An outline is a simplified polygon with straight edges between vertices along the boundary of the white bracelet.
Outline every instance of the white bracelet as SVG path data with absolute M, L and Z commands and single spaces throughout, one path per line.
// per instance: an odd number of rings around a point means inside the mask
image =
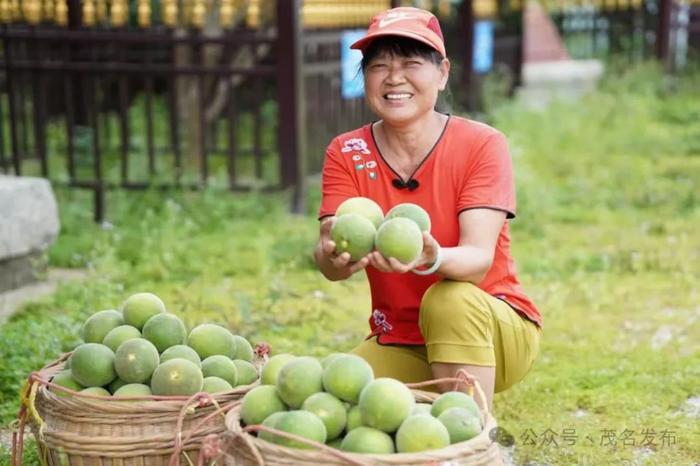
M 433 264 L 429 269 L 423 270 L 419 270 L 413 269 L 412 272 L 418 275 L 428 275 L 432 274 L 436 272 L 440 266 L 442 261 L 442 256 L 441 249 L 442 248 L 438 247 L 437 252 L 437 256 Z

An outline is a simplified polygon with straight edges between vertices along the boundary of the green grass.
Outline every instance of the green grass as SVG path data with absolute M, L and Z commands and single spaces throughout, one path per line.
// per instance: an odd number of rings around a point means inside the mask
M 700 237 L 695 230 L 700 223 L 700 151 L 699 100 L 690 90 L 699 86 L 698 74 L 681 80 L 662 79 L 655 67 L 617 74 L 603 84 L 602 90 L 576 105 L 556 104 L 545 113 L 526 112 L 514 105 L 501 106 L 494 114 L 494 124 L 509 136 L 516 164 L 520 215 L 513 223 L 514 250 L 525 285 L 544 313 L 545 325 L 540 356 L 527 380 L 512 390 L 496 397 L 495 408 L 500 423 L 516 437 L 515 455 L 519 464 L 620 464 L 625 460 L 638 464 L 691 465 L 700 457 L 699 419 L 683 415 L 681 408 L 690 396 L 700 396 L 700 305 L 698 289 Z M 668 330 L 672 338 L 657 350 L 651 345 L 655 334 Z M 574 441 L 561 439 L 565 433 L 578 435 Z M 611 434 L 617 435 L 617 447 L 611 447 Z M 651 450 L 646 461 L 644 447 Z M 628 432 L 627 441 L 619 437 Z
M 512 222 L 513 247 L 522 283 L 543 312 L 545 327 L 540 355 L 531 373 L 521 384 L 495 398 L 495 413 L 500 425 L 515 437 L 514 462 L 525 465 L 595 465 L 612 464 L 693 465 L 700 457 L 700 422 L 682 411 L 687 399 L 700 396 L 700 234 L 700 103 L 700 74 L 666 79 L 652 66 L 619 71 L 602 84 L 600 91 L 575 104 L 556 103 L 547 112 L 531 112 L 513 103 L 502 103 L 490 113 L 491 122 L 509 137 L 516 168 L 519 216 Z M 151 290 L 162 296 L 169 308 L 191 324 L 203 321 L 223 322 L 255 341 L 267 340 L 275 351 L 317 355 L 350 349 L 366 334 L 369 299 L 363 276 L 340 283 L 326 282 L 314 268 L 310 254 L 318 232 L 314 212 L 319 197 L 317 186 L 311 190 L 309 216 L 286 215 L 286 199 L 278 195 L 241 195 L 212 190 L 199 193 L 111 193 L 108 200 L 111 229 L 92 224 L 90 196 L 83 192 L 58 190 L 63 232 L 48 254 L 53 266 L 89 268 L 90 276 L 84 283 L 65 284 L 52 296 L 32 303 L 3 327 L 0 342 L 0 422 L 7 426 L 17 411 L 17 391 L 27 374 L 74 345 L 80 323 L 93 311 L 118 306 L 132 291 Z M 0 464 L 7 464 L 7 454 L 0 454 Z

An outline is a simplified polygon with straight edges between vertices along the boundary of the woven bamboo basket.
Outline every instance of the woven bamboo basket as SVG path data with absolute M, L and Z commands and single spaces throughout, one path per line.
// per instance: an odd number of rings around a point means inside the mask
M 269 432 L 303 441 L 306 440 L 295 436 L 259 425 L 242 427 L 240 420 L 240 403 L 236 403 L 226 416 L 227 433 L 215 447 L 225 459 L 225 465 L 230 466 L 352 466 L 393 466 L 436 465 L 502 466 L 503 462 L 498 445 L 490 436 L 490 432 L 497 427 L 495 419 L 487 409 L 481 411 L 482 433 L 468 441 L 458 443 L 442 449 L 415 453 L 406 453 L 386 455 L 358 454 L 344 452 L 312 441 L 306 441 L 317 448 L 307 450 L 284 447 L 256 438 L 251 432 L 265 430 Z M 465 383 L 483 400 L 485 399 L 482 389 L 474 378 L 465 373 L 465 377 L 443 379 L 408 385 L 413 388 L 414 397 L 417 402 L 431 403 L 439 397 L 439 393 L 423 391 L 414 388 L 445 382 Z
M 224 416 L 256 383 L 225 393 L 213 395 L 201 393 L 189 397 L 159 396 L 122 398 L 118 401 L 78 393 L 50 383 L 51 377 L 64 368 L 64 362 L 68 355 L 65 356 L 30 376 L 22 396 L 22 405 L 19 416 L 19 428 L 13 437 L 13 466 L 23 465 L 23 436 L 25 424 L 28 422 L 36 440 L 42 464 L 52 466 L 167 466 L 203 464 L 207 454 L 201 449 L 206 437 L 225 433 Z M 57 396 L 57 390 L 65 392 L 65 396 Z

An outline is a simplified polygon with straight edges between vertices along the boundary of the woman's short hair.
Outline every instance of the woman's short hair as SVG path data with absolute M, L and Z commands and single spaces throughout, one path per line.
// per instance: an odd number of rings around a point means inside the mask
M 363 72 L 370 61 L 376 57 L 386 54 L 393 56 L 404 57 L 413 57 L 418 56 L 431 62 L 438 66 L 442 62 L 444 58 L 437 50 L 422 42 L 409 38 L 397 36 L 387 36 L 374 39 L 364 52 L 360 67 Z

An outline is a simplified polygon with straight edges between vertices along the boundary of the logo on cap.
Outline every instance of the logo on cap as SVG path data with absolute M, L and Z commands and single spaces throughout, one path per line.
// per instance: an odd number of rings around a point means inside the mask
M 384 17 L 379 21 L 378 26 L 379 28 L 383 28 L 389 25 L 403 20 L 410 19 L 417 19 L 417 16 L 406 12 L 390 12 Z

